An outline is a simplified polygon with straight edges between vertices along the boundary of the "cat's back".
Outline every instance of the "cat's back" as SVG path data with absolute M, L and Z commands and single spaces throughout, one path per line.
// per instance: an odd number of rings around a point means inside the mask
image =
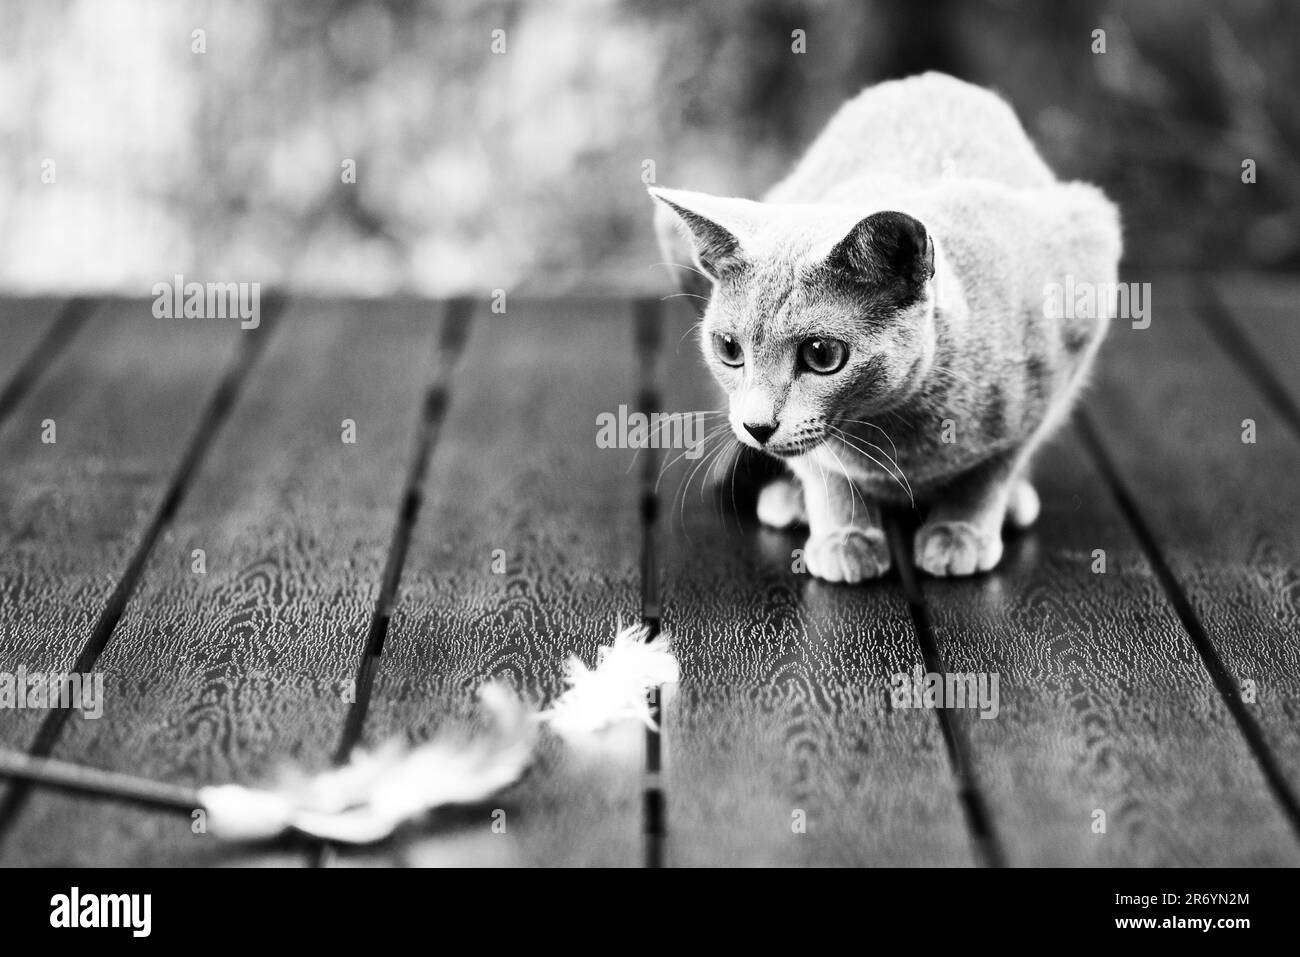
M 854 182 L 887 179 L 917 185 L 948 177 L 989 180 L 1015 187 L 1033 187 L 1052 183 L 1056 179 L 1038 154 L 1010 106 L 995 93 L 941 73 L 928 73 L 871 86 L 841 107 L 792 172 L 764 197 L 770 202 L 829 202 L 850 200 Z

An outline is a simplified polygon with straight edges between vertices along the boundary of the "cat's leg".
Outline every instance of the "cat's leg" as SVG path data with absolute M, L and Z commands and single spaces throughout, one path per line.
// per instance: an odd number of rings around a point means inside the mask
M 804 551 L 805 564 L 809 572 L 818 578 L 834 582 L 855 583 L 883 575 L 890 568 L 890 555 L 878 508 L 867 503 L 858 489 L 838 470 L 824 469 L 812 462 L 800 460 L 793 467 L 804 489 L 804 500 L 810 532 Z
M 1013 528 L 1022 530 L 1031 526 L 1036 520 L 1041 510 L 1041 503 L 1038 495 L 1029 478 L 1022 476 L 1012 480 L 1006 511 L 1005 523 Z
M 934 576 L 963 576 L 991 570 L 1001 558 L 1003 552 L 1002 529 L 1003 521 L 1036 517 L 1037 495 L 1017 472 L 1011 459 L 998 459 L 959 477 L 943 490 L 923 524 L 917 531 L 914 546 L 914 559 L 917 566 Z M 1008 506 L 1015 506 L 1016 514 L 1012 514 Z M 1027 492 L 1019 487 L 1023 482 Z
M 777 529 L 782 530 L 807 522 L 807 512 L 804 504 L 803 491 L 799 483 L 792 477 L 781 477 L 766 486 L 760 491 L 757 503 L 757 516 L 762 524 Z

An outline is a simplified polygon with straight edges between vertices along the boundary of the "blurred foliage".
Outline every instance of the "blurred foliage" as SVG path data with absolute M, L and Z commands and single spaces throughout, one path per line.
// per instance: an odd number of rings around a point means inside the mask
M 995 88 L 1008 97 L 1058 173 L 1102 183 L 1124 208 L 1130 261 L 1141 266 L 1300 266 L 1300 183 L 1295 160 L 1300 121 L 1286 99 L 1297 89 L 1300 6 L 1289 0 L 1159 0 L 825 2 L 821 0 L 448 0 L 440 3 L 411 0 L 49 0 L 0 0 L 0 284 L 10 289 L 111 289 L 138 294 L 170 275 L 286 283 L 308 293 L 475 292 L 501 287 L 552 291 L 657 288 L 668 280 L 656 261 L 641 173 L 648 159 L 662 184 L 756 196 L 784 172 L 840 103 L 871 82 L 934 67 Z M 1241 162 L 1257 161 L 1258 183 L 1242 184 Z M 807 53 L 791 52 L 794 30 L 807 31 Z M 1091 52 L 1096 28 L 1106 30 L 1106 53 Z M 493 30 L 505 30 L 505 53 L 491 52 Z M 56 182 L 41 182 L 44 161 L 55 161 Z M 206 52 L 192 52 L 194 30 L 204 30 Z M 356 163 L 356 183 L 341 181 L 346 160 Z

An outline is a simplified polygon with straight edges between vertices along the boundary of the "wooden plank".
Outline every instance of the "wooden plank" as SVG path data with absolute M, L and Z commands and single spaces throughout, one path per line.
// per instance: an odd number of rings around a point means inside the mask
M 147 302 L 117 303 L 93 317 L 0 428 L 0 671 L 60 671 L 70 668 L 92 631 L 158 507 L 187 444 L 238 343 L 238 324 L 155 319 Z M 0 744 L 25 749 L 47 711 L 14 710 L 0 724 Z M 43 421 L 54 420 L 56 442 L 42 443 Z
M 405 732 L 417 739 L 469 723 L 475 689 L 489 678 L 503 678 L 534 699 L 550 701 L 562 690 L 562 669 L 569 654 L 593 663 L 597 648 L 611 640 L 617 621 L 634 622 L 639 614 L 638 532 L 632 451 L 596 446 L 597 415 L 635 402 L 636 374 L 630 307 L 625 303 L 540 303 L 511 301 L 508 315 L 477 316 L 427 480 L 428 494 L 412 543 L 366 726 L 370 742 Z M 528 777 L 489 808 L 447 818 L 435 832 L 415 835 L 392 851 L 340 855 L 341 863 L 636 865 L 641 861 L 639 788 L 643 746 L 639 727 L 617 736 L 611 749 L 582 754 L 546 734 L 536 765 Z M 493 834 L 490 809 L 505 810 L 505 834 Z M 492 571 L 497 549 L 506 572 Z
M 664 622 L 682 666 L 682 682 L 667 707 L 664 735 L 669 862 L 676 865 L 880 865 L 971 864 L 971 843 L 955 793 L 952 773 L 934 714 L 919 710 L 890 710 L 889 691 L 892 675 L 909 672 L 921 658 L 907 607 L 895 578 L 857 588 L 826 584 L 792 572 L 792 551 L 803 546 L 803 536 L 755 528 L 751 507 L 732 508 L 729 474 L 720 491 L 721 500 L 700 497 L 701 473 L 682 489 L 696 463 L 684 459 L 666 473 L 661 484 L 665 543 Z M 665 341 L 663 402 L 670 412 L 720 409 L 718 397 L 687 328 L 694 317 L 684 308 L 671 310 Z
M 1267 357 L 1275 362 L 1275 370 L 1279 376 L 1294 385 L 1300 377 L 1296 362 L 1300 360 L 1300 279 L 1290 275 L 1250 273 L 1246 274 L 1235 273 L 1214 277 L 1214 284 L 1237 319 Z
M 1068 431 L 1039 455 L 1035 479 L 1044 508 L 1036 527 L 1024 535 L 1009 534 L 1005 560 L 991 575 L 961 580 L 922 580 L 938 648 L 948 673 L 998 674 L 999 689 L 997 717 L 982 719 L 973 711 L 954 711 L 959 730 L 968 738 L 976 775 L 984 785 L 991 816 L 1013 866 L 1157 866 L 1296 863 L 1298 851 L 1246 745 L 1132 535 L 1073 433 Z M 1126 389 L 1142 409 L 1145 377 L 1117 375 L 1112 387 Z M 1105 812 L 1105 833 L 1093 832 L 1096 811 Z M 1117 347 L 1101 357 L 1102 363 L 1124 362 Z
M 45 336 L 63 308 L 63 301 L 52 298 L 2 298 L 0 302 L 0 396 L 3 396 L 12 378 L 28 360 L 34 350 Z
M 1293 431 L 1300 435 L 1300 379 L 1300 278 L 1263 274 L 1234 274 L 1218 279 L 1215 286 L 1232 322 L 1245 336 L 1250 354 L 1246 366 L 1256 360 L 1262 365 L 1264 374 L 1278 384 L 1286 398 L 1280 405 L 1289 406 L 1284 414 Z
M 55 756 L 177 783 L 256 782 L 269 778 L 284 761 L 319 770 L 329 763 L 348 705 L 344 692 L 354 677 L 389 544 L 433 348 L 437 308 L 427 303 L 367 305 L 333 302 L 294 305 L 252 373 L 174 521 L 154 551 L 141 583 L 100 663 L 108 698 L 103 719 L 72 722 Z M 163 864 L 248 861 L 243 850 L 191 832 L 191 820 L 59 796 L 35 800 L 24 820 L 20 855 L 27 863 Z M 356 444 L 343 443 L 341 424 L 346 418 L 356 421 Z M 194 548 L 206 551 L 206 575 L 192 572 Z M 302 862 L 305 856 L 283 853 L 271 859 Z
M 1224 666 L 1236 682 L 1254 681 L 1256 701 L 1246 707 L 1260 727 L 1293 794 L 1300 785 L 1300 670 L 1300 608 L 1296 601 L 1300 548 L 1300 446 L 1251 380 L 1221 351 L 1194 314 L 1199 305 L 1193 289 L 1174 278 L 1155 283 L 1157 311 L 1148 330 L 1119 329 L 1089 406 L 1108 450 L 1167 563 Z M 1257 775 L 1236 782 L 1243 790 L 1260 787 Z M 1247 419 L 1254 421 L 1255 443 L 1244 442 Z

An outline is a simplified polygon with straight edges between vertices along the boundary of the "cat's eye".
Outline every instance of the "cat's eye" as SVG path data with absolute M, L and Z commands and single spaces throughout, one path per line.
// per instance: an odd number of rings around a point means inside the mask
M 804 367 L 817 374 L 831 374 L 843 367 L 848 358 L 848 347 L 838 340 L 816 338 L 804 341 L 799 348 L 799 360 Z
M 740 366 L 744 364 L 744 355 L 743 350 L 736 338 L 728 334 L 713 334 L 713 345 L 715 353 L 722 362 L 729 366 Z

